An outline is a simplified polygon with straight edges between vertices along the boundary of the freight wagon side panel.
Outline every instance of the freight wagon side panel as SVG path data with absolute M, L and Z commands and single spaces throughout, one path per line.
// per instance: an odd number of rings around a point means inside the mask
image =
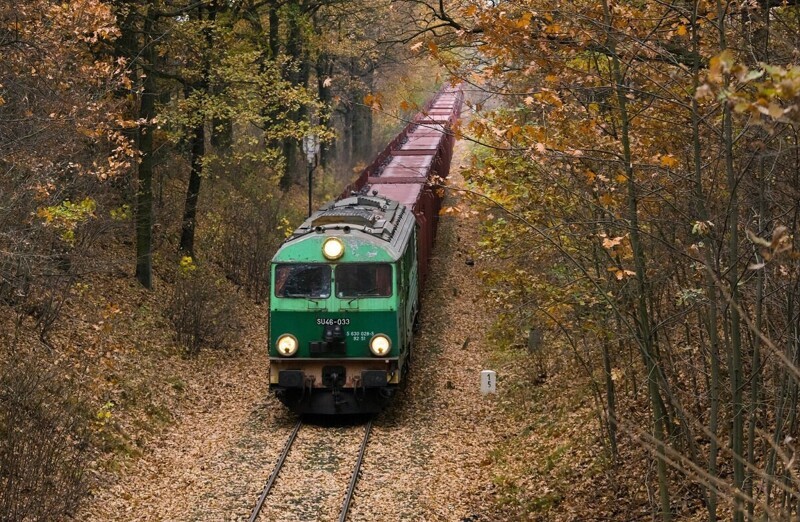
M 420 283 L 424 284 L 429 271 L 429 264 L 433 249 L 434 240 L 439 217 L 438 213 L 441 205 L 441 199 L 434 190 L 420 183 L 375 183 L 369 186 L 369 191 L 377 191 L 379 195 L 398 201 L 408 207 L 413 211 L 418 225 L 417 246 Z

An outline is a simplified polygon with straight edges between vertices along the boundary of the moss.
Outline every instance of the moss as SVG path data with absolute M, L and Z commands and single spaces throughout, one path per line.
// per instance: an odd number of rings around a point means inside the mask
M 171 386 L 172 389 L 180 393 L 182 393 L 185 391 L 186 385 L 185 381 L 181 377 L 177 376 L 174 376 L 167 379 L 167 383 Z

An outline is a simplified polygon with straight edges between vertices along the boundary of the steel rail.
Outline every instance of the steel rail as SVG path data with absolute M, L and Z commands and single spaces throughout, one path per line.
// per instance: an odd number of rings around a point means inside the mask
M 344 501 L 342 507 L 339 522 L 345 522 L 347 517 L 352 499 L 359 476 L 360 471 L 370 434 L 372 425 L 372 419 L 370 419 L 366 425 L 364 437 L 361 444 L 357 461 L 355 465 Z
M 248 522 L 255 522 L 271 489 L 274 484 L 286 458 L 289 452 L 302 424 L 302 420 L 299 420 L 287 440 L 277 462 L 275 467 L 261 493 L 256 505 L 250 515 Z

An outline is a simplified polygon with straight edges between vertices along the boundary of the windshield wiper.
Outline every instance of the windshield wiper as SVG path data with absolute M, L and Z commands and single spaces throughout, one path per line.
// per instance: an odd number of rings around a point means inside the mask
M 348 302 L 348 306 L 355 300 L 361 297 L 377 297 L 380 295 L 375 293 L 379 290 L 377 288 L 373 288 L 366 291 L 356 292 L 354 296 Z

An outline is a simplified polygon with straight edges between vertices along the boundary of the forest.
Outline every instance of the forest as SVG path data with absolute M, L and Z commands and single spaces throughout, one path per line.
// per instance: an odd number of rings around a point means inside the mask
M 800 426 L 800 259 L 795 236 L 800 219 L 800 8 L 794 0 L 489 0 L 28 0 L 0 5 L 0 520 L 72 520 L 89 497 L 176 421 L 189 378 L 163 361 L 234 357 L 249 324 L 265 320 L 271 256 L 308 210 L 336 196 L 442 84 L 462 85 L 468 101 L 454 132 L 465 148 L 462 186 L 443 179 L 439 189 L 463 198 L 442 210 L 443 219 L 478 214 L 480 239 L 470 246 L 487 308 L 498 311 L 489 333 L 497 358 L 520 369 L 505 416 L 530 427 L 529 400 L 572 400 L 587 412 L 578 425 L 565 413 L 548 420 L 567 448 L 585 434 L 593 448 L 591 465 L 561 455 L 547 462 L 574 468 L 542 495 L 520 486 L 537 473 L 525 446 L 498 445 L 492 458 L 509 466 L 495 476 L 490 520 L 788 520 L 800 517 L 800 479 L 796 457 Z M 309 163 L 302 144 L 314 139 L 321 147 Z M 585 483 L 572 495 L 565 476 Z

